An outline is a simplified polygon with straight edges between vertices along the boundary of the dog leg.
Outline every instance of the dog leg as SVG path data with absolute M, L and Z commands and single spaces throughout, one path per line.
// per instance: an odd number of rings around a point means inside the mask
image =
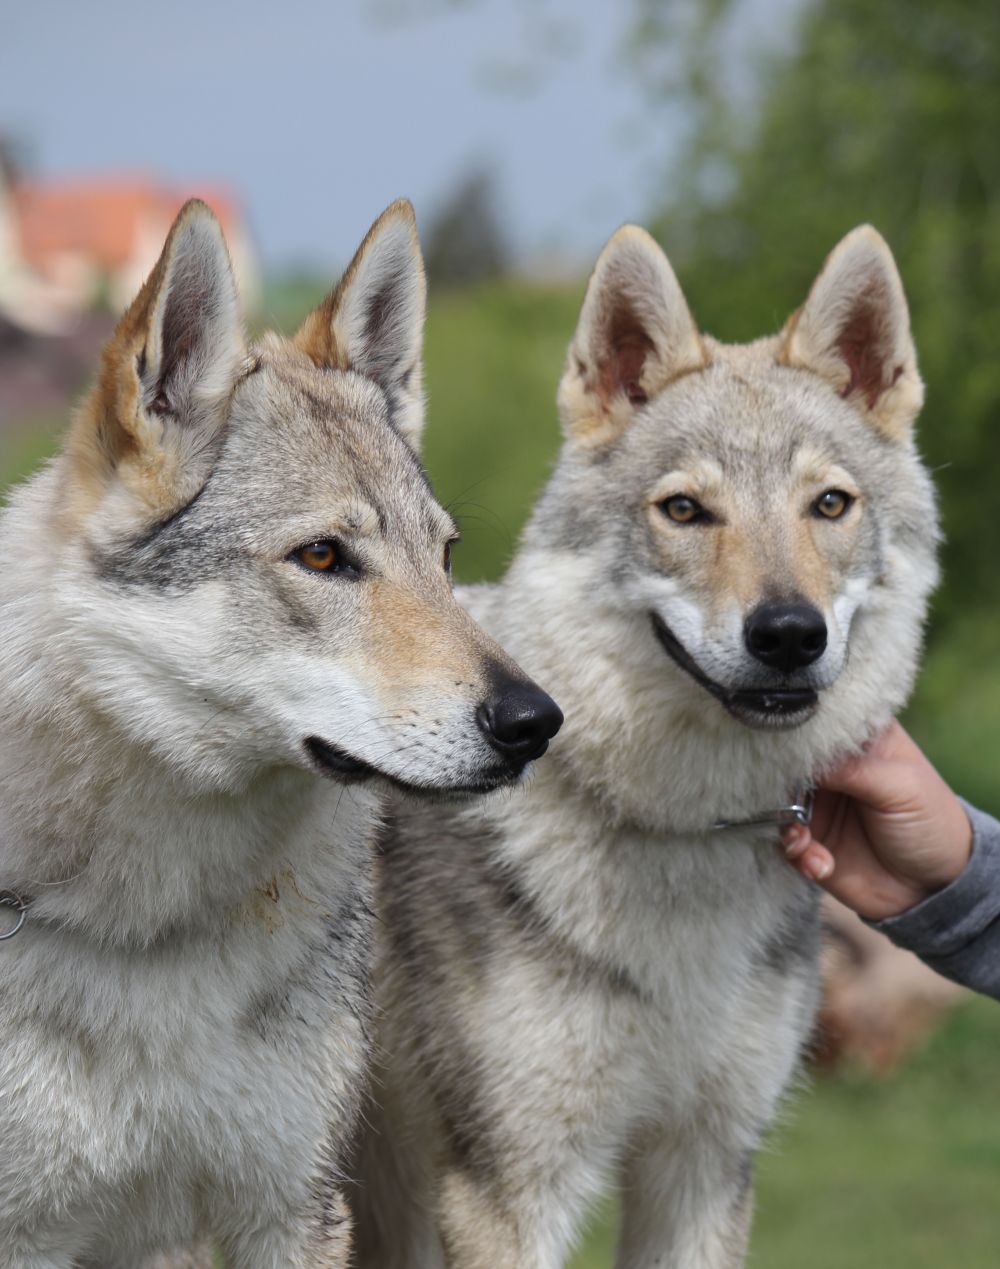
M 568 1253 L 575 1230 L 583 1213 L 571 1213 L 547 1191 L 524 1193 L 522 1198 L 501 1199 L 497 1189 L 491 1192 L 464 1172 L 452 1171 L 445 1175 L 442 1187 L 439 1225 L 448 1269 L 560 1269 Z
M 615 1269 L 739 1269 L 745 1258 L 752 1206 L 752 1152 L 728 1147 L 716 1141 L 693 1142 L 663 1137 L 634 1154 L 624 1167 L 622 1220 Z
M 347 1269 L 351 1262 L 352 1242 L 352 1227 L 347 1205 L 342 1194 L 336 1193 L 324 1195 L 321 1210 L 313 1212 L 304 1222 L 275 1221 L 266 1225 L 248 1223 L 219 1239 L 223 1263 L 233 1269 Z
M 443 1253 L 435 1219 L 433 1198 L 434 1180 L 426 1143 L 433 1138 L 434 1126 L 417 1118 L 416 1127 L 401 1115 L 388 1118 L 384 1105 L 390 1094 L 390 1085 L 376 1076 L 372 1083 L 382 1088 L 383 1098 L 371 1101 L 364 1116 L 369 1125 L 363 1136 L 353 1170 L 359 1179 L 349 1191 L 354 1223 L 355 1256 L 354 1269 L 444 1269 Z M 408 1107 L 411 1111 L 418 1098 L 412 1096 Z M 405 1123 L 405 1132 L 397 1126 Z

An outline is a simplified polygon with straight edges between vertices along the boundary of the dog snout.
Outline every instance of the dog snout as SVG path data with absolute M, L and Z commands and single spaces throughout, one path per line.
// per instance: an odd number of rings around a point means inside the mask
M 476 721 L 481 731 L 491 746 L 505 758 L 523 763 L 542 756 L 563 723 L 563 714 L 552 698 L 530 681 L 519 681 L 505 674 L 494 675 L 491 695 L 476 708 Z
M 747 620 L 744 635 L 746 647 L 753 657 L 763 664 L 787 674 L 812 664 L 821 657 L 827 646 L 827 627 L 822 615 L 813 605 L 801 603 L 768 604 L 758 607 Z

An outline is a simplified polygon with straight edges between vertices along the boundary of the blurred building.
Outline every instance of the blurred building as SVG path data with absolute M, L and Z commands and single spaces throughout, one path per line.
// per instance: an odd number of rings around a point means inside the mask
M 259 299 L 259 270 L 246 226 L 233 196 L 218 188 L 181 189 L 169 187 L 142 176 L 48 180 L 20 178 L 9 166 L 0 169 L 0 316 L 22 328 L 39 333 L 55 333 L 72 325 L 82 314 L 98 307 L 119 314 L 134 296 L 155 263 L 174 217 L 188 197 L 199 196 L 213 208 L 223 226 L 246 309 L 253 310 Z

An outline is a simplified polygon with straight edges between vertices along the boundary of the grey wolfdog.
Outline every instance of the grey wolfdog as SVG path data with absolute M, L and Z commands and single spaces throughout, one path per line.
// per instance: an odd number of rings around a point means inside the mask
M 0 522 L 0 883 L 6 903 L 0 969 L 0 1266 L 57 1269 L 79 1264 L 132 1269 L 149 1254 L 201 1238 L 215 1240 L 234 1269 L 328 1269 L 348 1263 L 349 1228 L 339 1182 L 368 1064 L 374 827 L 387 785 L 435 796 L 488 790 L 513 782 L 559 726 L 560 713 L 455 603 L 447 569 L 454 522 L 434 500 L 416 454 L 423 415 L 420 366 L 425 283 L 411 207 L 395 203 L 373 226 L 338 287 L 290 341 L 271 335 L 251 346 L 243 336 L 233 275 L 218 222 L 203 203 L 182 210 L 156 267 L 106 347 L 99 377 L 55 462 L 15 494 Z
M 816 891 L 781 860 L 771 819 L 836 756 L 856 749 L 905 702 L 915 672 L 938 535 L 933 490 L 911 435 L 923 396 L 901 283 L 888 247 L 871 227 L 855 229 L 830 255 L 803 305 L 778 335 L 731 347 L 699 334 L 666 256 L 643 230 L 626 226 L 609 241 L 591 278 L 558 395 L 566 443 L 505 580 L 464 593 L 466 606 L 558 698 L 568 717 L 563 736 L 530 784 L 504 799 L 444 814 L 400 805 L 383 842 L 379 1094 L 356 1195 L 363 1269 L 554 1269 L 563 1264 L 590 1202 L 612 1182 L 620 1187 L 623 1209 L 616 1264 L 622 1269 L 730 1269 L 743 1263 L 750 1221 L 753 1159 L 809 1035 L 818 991 Z

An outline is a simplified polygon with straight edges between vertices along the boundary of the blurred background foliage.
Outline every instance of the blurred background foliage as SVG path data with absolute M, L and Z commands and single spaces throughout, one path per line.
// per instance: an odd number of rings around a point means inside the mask
M 995 551 L 1000 462 L 1000 120 L 1000 8 L 986 0 L 926 0 L 917 9 L 901 0 L 816 0 L 792 11 L 788 29 L 760 56 L 751 77 L 734 58 L 728 16 L 739 7 L 730 0 L 635 0 L 636 19 L 625 56 L 647 87 L 650 129 L 663 111 L 684 109 L 690 122 L 681 156 L 665 173 L 648 222 L 673 261 L 699 324 L 721 339 L 744 340 L 774 331 L 802 301 L 826 254 L 853 225 L 869 220 L 888 238 L 906 286 L 927 395 L 918 438 L 940 490 L 945 531 L 944 582 L 934 601 L 926 670 L 907 721 L 957 787 L 994 811 L 1000 811 L 1000 580 Z M 454 296 L 439 297 L 430 324 L 428 356 L 432 407 L 427 459 L 445 499 L 454 499 L 468 526 L 459 561 L 460 576 L 495 577 L 558 444 L 552 401 L 563 349 L 572 331 L 583 286 L 541 288 L 522 284 L 481 289 L 473 314 L 459 319 Z
M 754 58 L 733 45 L 740 5 L 732 0 L 629 0 L 634 17 L 621 64 L 642 85 L 646 100 L 642 126 L 653 136 L 669 112 L 687 120 L 679 156 L 652 175 L 648 223 L 669 253 L 699 323 L 721 339 L 743 340 L 774 331 L 802 301 L 827 252 L 855 223 L 871 221 L 886 235 L 901 267 L 928 393 L 918 435 L 940 489 L 946 534 L 944 583 L 935 601 L 924 670 L 906 721 L 957 789 L 1000 814 L 1000 574 L 995 523 L 1000 483 L 1000 124 L 1000 7 L 988 0 L 783 0 L 751 6 L 755 22 L 777 26 L 753 42 Z M 1000 1261 L 1000 1096 L 994 1071 L 1000 1043 L 1000 1008 L 979 1000 L 958 1013 L 911 1066 L 884 1082 L 848 1072 L 801 1093 L 762 1161 L 751 1263 L 777 1269 L 869 1266 L 873 1269 L 993 1269 Z M 585 265 L 572 280 L 516 275 L 489 167 L 475 166 L 421 221 L 433 289 L 426 339 L 430 417 L 425 456 L 437 489 L 463 525 L 455 569 L 461 581 L 499 576 L 559 446 L 554 393 L 583 292 Z M 48 415 L 4 421 L 0 486 L 29 471 L 52 447 L 59 421 Z M 263 322 L 290 331 L 334 279 L 301 273 L 265 281 Z M 601 1212 L 575 1269 L 610 1264 L 614 1216 Z
M 844 233 L 861 221 L 870 221 L 889 239 L 903 275 L 928 394 L 920 428 L 922 450 L 935 470 L 946 514 L 945 584 L 935 612 L 939 623 L 1000 599 L 1000 573 L 983 539 L 1000 472 L 1000 359 L 997 355 L 1000 292 L 1000 6 L 979 0 L 925 0 L 917 7 L 898 0 L 822 0 L 805 8 L 794 52 L 775 54 L 763 69 L 757 115 L 749 129 L 738 118 L 739 104 L 726 100 L 694 69 L 686 87 L 700 103 L 697 126 L 689 143 L 679 196 L 665 199 L 653 227 L 674 257 L 700 321 L 720 338 L 744 340 L 775 328 L 802 301 L 819 262 Z M 717 63 L 718 23 L 694 34 L 693 69 Z

